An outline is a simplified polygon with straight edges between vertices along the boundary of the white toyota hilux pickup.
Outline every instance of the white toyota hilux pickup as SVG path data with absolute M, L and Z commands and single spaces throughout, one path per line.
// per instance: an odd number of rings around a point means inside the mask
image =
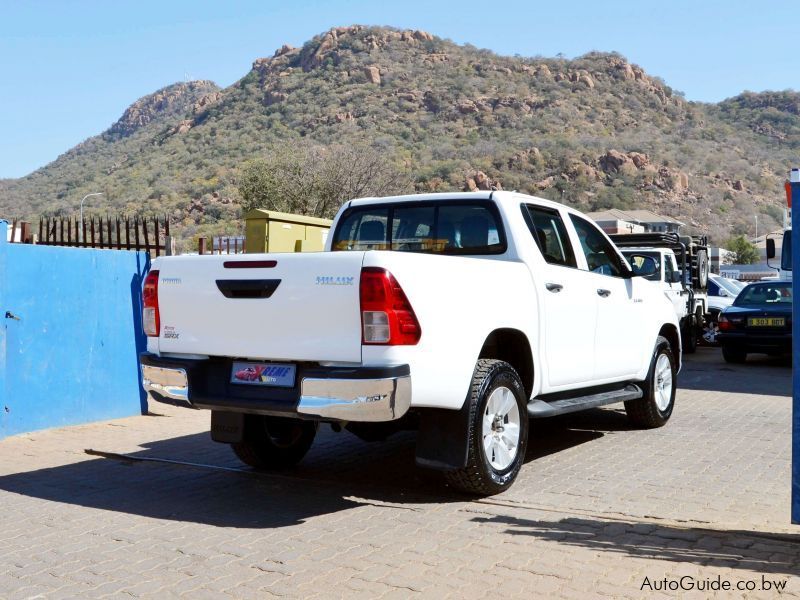
M 510 487 L 524 462 L 531 420 L 621 402 L 633 423 L 646 428 L 663 426 L 672 414 L 681 356 L 680 335 L 675 311 L 658 286 L 635 274 L 609 238 L 584 215 L 561 204 L 516 193 L 500 191 L 359 199 L 346 202 L 335 218 L 325 252 L 163 257 L 154 260 L 143 289 L 143 327 L 149 340 L 141 358 L 143 385 L 151 400 L 211 410 L 211 437 L 231 446 L 242 461 L 256 468 L 286 468 L 304 458 L 321 422 L 374 441 L 403 428 L 417 428 L 417 464 L 444 471 L 450 484 L 469 493 L 490 495 Z M 655 271 L 655 261 L 636 266 L 641 276 Z

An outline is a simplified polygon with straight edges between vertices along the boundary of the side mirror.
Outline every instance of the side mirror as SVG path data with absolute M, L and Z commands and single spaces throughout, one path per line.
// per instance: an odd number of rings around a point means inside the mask
M 629 255 L 628 260 L 632 267 L 634 277 L 635 276 L 640 276 L 645 277 L 653 275 L 657 273 L 659 268 L 658 264 L 655 259 L 649 256 L 641 255 Z
M 767 259 L 771 259 L 776 257 L 776 249 L 775 240 L 772 238 L 766 238 L 766 249 Z
M 681 283 L 681 272 L 679 271 L 673 271 L 672 270 L 671 275 L 670 283 Z

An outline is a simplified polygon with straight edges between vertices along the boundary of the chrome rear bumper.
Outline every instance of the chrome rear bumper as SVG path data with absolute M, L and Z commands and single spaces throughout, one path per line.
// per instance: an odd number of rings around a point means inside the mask
M 297 410 L 301 414 L 318 416 L 325 419 L 360 422 L 383 422 L 398 419 L 408 411 L 411 401 L 411 381 L 410 376 L 376 379 L 331 379 L 303 378 L 301 385 L 301 395 Z
M 180 361 L 172 359 L 160 359 L 152 355 L 142 355 L 142 383 L 149 400 L 186 407 L 331 421 L 374 422 L 392 421 L 405 415 L 411 404 L 411 380 L 409 367 L 405 365 L 382 368 L 369 367 L 357 368 L 298 368 L 298 384 L 294 389 L 266 387 L 240 386 L 219 380 L 230 375 L 229 367 L 204 369 L 203 361 Z M 210 379 L 219 384 L 212 386 L 208 383 Z
M 142 384 L 149 400 L 164 402 L 164 400 L 171 400 L 170 404 L 175 404 L 190 407 L 188 377 L 185 369 L 179 368 L 168 368 L 142 364 Z

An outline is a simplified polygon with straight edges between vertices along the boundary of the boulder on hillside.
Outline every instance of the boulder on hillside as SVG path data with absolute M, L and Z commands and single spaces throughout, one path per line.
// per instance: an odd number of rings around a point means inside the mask
M 478 171 L 465 179 L 465 191 L 474 191 L 483 190 L 487 191 L 494 190 L 502 190 L 502 184 L 497 180 L 492 180 L 483 171 Z
M 202 97 L 193 105 L 192 110 L 192 115 L 197 115 L 204 111 L 212 105 L 218 102 L 222 97 L 222 93 L 218 91 L 217 92 L 213 92 Z
M 267 107 L 284 101 L 288 98 L 287 94 L 283 92 L 275 90 L 267 90 L 264 97 L 264 103 Z
M 599 158 L 598 162 L 601 169 L 607 173 L 620 173 L 624 171 L 629 171 L 636 168 L 631 158 L 627 155 L 611 148 L 607 153 Z
M 637 169 L 644 169 L 650 162 L 648 155 L 642 153 L 636 152 L 629 152 L 628 156 L 633 162 Z
M 364 68 L 364 73 L 370 83 L 376 84 L 380 85 L 381 81 L 380 69 L 376 66 L 369 66 Z
M 285 55 L 295 51 L 296 49 L 292 46 L 287 44 L 283 44 L 279 49 L 274 52 L 274 57 L 277 57 Z
M 535 147 L 531 147 L 531 148 L 517 152 L 509 158 L 507 163 L 509 168 L 518 168 L 532 162 L 538 161 L 541 157 L 541 153 L 539 149 Z

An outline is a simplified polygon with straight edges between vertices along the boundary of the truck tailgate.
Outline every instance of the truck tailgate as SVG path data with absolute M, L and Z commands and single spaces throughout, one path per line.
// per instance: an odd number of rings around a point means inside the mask
M 155 261 L 153 268 L 159 270 L 158 296 L 161 325 L 159 343 L 159 352 L 295 361 L 361 362 L 361 331 L 359 297 L 359 281 L 364 252 L 319 252 L 319 253 L 194 256 L 169 257 Z

